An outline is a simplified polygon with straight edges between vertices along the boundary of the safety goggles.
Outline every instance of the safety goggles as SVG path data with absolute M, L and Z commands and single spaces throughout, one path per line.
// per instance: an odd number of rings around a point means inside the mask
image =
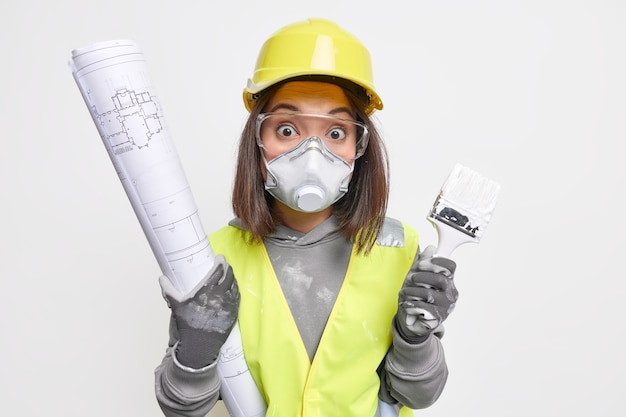
M 258 114 L 256 128 L 256 138 L 258 146 L 270 154 L 276 156 L 292 150 L 309 137 L 319 137 L 332 152 L 348 161 L 354 160 L 363 155 L 369 140 L 369 132 L 366 125 L 358 121 L 341 118 L 328 114 L 274 112 Z

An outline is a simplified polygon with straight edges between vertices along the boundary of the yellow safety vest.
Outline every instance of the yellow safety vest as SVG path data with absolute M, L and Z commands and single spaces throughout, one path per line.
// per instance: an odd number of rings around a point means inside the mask
M 241 294 L 241 299 L 238 318 L 245 358 L 251 373 L 267 405 L 267 416 L 292 417 L 351 417 L 374 416 L 377 408 L 380 380 L 376 371 L 392 342 L 391 321 L 397 310 L 397 295 L 417 252 L 418 236 L 412 228 L 404 226 L 404 246 L 375 246 L 368 256 L 358 255 L 353 251 L 344 281 L 332 310 L 312 364 L 280 287 L 264 245 L 248 243 L 244 231 L 228 225 L 210 236 L 210 243 L 215 253 L 222 254 L 233 269 Z M 399 415 L 413 415 L 405 407 Z

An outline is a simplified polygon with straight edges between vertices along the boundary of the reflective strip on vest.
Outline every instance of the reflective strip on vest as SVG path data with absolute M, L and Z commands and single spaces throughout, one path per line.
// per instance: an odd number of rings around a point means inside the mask
M 410 227 L 404 226 L 404 246 L 385 246 L 375 245 L 369 255 L 357 255 L 353 250 L 345 278 L 320 341 L 313 363 L 309 361 L 307 352 L 263 244 L 249 244 L 244 232 L 234 226 L 227 226 L 210 236 L 210 243 L 215 253 L 223 254 L 233 269 L 241 295 L 239 322 L 246 362 L 268 406 L 266 416 L 322 416 L 327 417 L 374 416 L 378 405 L 379 376 L 376 371 L 391 344 L 392 339 L 391 322 L 397 310 L 397 296 L 417 252 L 418 240 L 417 233 Z

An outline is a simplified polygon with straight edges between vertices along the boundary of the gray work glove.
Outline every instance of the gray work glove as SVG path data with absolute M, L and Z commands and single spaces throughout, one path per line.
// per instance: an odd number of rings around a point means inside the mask
M 230 266 L 219 255 L 216 259 L 216 267 L 187 295 L 181 294 L 171 283 L 167 277 L 161 276 L 159 280 L 163 296 L 167 302 L 179 333 L 179 339 L 175 353 L 178 360 L 182 365 L 196 369 L 204 367 L 212 363 L 217 359 L 220 349 L 229 335 L 237 320 L 240 297 L 237 284 Z
M 433 256 L 437 250 L 434 246 L 428 246 L 417 258 L 410 270 L 399 293 L 399 306 L 395 320 L 396 327 L 401 336 L 410 343 L 419 343 L 426 339 L 430 333 L 442 323 L 452 311 L 458 298 L 458 293 L 453 279 L 456 266 L 455 262 L 447 258 Z

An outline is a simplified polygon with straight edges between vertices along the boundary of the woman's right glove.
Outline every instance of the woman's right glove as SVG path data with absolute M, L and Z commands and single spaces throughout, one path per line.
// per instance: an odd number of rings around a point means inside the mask
M 428 335 L 444 321 L 452 311 L 458 298 L 458 293 L 453 280 L 456 267 L 455 262 L 447 258 L 433 256 L 437 248 L 429 245 L 417 258 L 410 270 L 399 293 L 399 304 L 396 319 L 396 327 L 401 336 L 410 343 L 419 343 L 426 339 Z
M 171 283 L 167 277 L 161 276 L 159 280 L 163 296 L 167 302 L 180 335 L 175 354 L 177 359 L 182 365 L 196 369 L 204 367 L 212 363 L 217 359 L 220 349 L 229 335 L 237 320 L 240 297 L 237 284 L 230 266 L 225 261 L 222 256 L 218 255 L 213 269 L 188 295 L 182 295 Z

